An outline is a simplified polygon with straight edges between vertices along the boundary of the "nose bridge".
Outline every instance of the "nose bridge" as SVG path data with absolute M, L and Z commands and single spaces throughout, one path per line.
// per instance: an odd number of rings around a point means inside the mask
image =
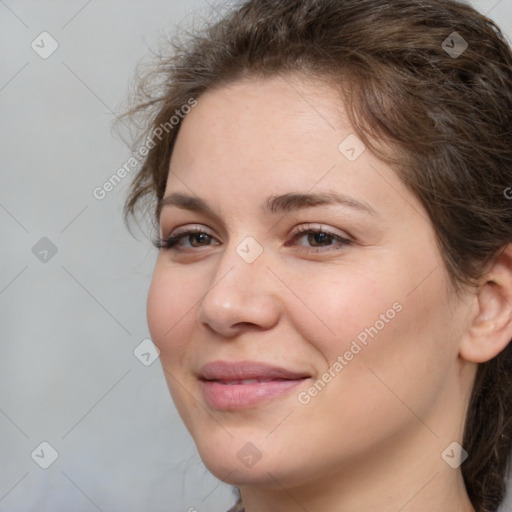
M 246 303 L 245 298 L 255 294 L 256 277 L 259 276 L 259 281 L 261 284 L 262 272 L 264 269 L 263 246 L 256 241 L 253 237 L 245 237 L 241 242 L 227 246 L 216 270 L 214 278 L 211 284 L 210 290 L 205 297 L 225 304 L 225 306 Z
M 253 290 L 256 282 L 260 282 L 265 272 L 265 258 L 263 245 L 256 240 L 253 236 L 245 236 L 241 241 L 237 240 L 227 245 L 216 271 L 214 283 L 214 288 L 219 288 L 222 282 L 228 287 L 234 286 L 241 294 Z
M 207 324 L 215 330 L 226 335 L 233 334 L 233 330 L 237 324 L 254 324 L 267 328 L 275 322 L 277 315 L 277 303 L 269 285 L 263 246 L 253 237 L 248 236 L 241 241 L 226 248 L 218 264 L 209 289 L 203 298 L 199 306 L 199 321 Z

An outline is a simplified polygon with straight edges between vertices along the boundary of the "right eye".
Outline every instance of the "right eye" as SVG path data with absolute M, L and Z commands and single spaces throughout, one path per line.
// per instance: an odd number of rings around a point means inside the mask
M 210 234 L 201 227 L 196 227 L 194 228 L 185 228 L 173 233 L 168 237 L 164 238 L 160 238 L 153 244 L 159 249 L 181 251 L 187 251 L 202 247 L 206 247 L 210 245 L 219 245 L 219 242 Z

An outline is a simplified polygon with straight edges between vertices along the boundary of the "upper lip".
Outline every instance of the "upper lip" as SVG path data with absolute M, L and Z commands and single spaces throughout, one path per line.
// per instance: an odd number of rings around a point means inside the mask
M 295 380 L 311 377 L 307 373 L 290 370 L 265 363 L 252 361 L 229 362 L 225 361 L 215 361 L 206 364 L 202 367 L 199 373 L 199 378 L 203 380 L 212 381 L 230 381 L 252 379 L 263 379 L 267 380 L 278 379 Z

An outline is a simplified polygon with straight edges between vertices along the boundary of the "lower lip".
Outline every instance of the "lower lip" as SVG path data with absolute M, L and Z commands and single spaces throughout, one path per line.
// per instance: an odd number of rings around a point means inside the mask
M 273 398 L 284 395 L 308 379 L 298 379 L 296 380 L 278 380 L 258 383 L 229 385 L 216 381 L 202 381 L 203 394 L 208 405 L 213 408 L 221 410 L 234 410 L 256 406 Z

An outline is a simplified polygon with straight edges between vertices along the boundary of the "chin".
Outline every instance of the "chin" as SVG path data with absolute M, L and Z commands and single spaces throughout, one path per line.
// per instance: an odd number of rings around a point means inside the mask
M 304 474 L 303 468 L 300 461 L 291 461 L 289 456 L 284 456 L 274 443 L 270 444 L 269 439 L 265 440 L 265 436 L 261 436 L 261 441 L 252 442 L 247 440 L 251 437 L 238 435 L 221 442 L 215 438 L 195 439 L 196 445 L 202 460 L 207 469 L 217 478 L 228 484 L 238 486 L 259 486 L 271 489 L 279 490 L 283 484 L 291 486 L 301 483 L 300 474 Z
M 270 463 L 266 463 L 261 460 L 253 467 L 244 467 L 239 463 L 233 462 L 232 464 L 227 460 L 211 460 L 206 457 L 202 457 L 203 462 L 208 470 L 216 477 L 220 480 L 230 485 L 241 487 L 245 486 L 258 487 L 263 487 L 277 490 L 281 487 L 277 485 L 276 480 L 281 481 L 282 468 L 279 468 Z

